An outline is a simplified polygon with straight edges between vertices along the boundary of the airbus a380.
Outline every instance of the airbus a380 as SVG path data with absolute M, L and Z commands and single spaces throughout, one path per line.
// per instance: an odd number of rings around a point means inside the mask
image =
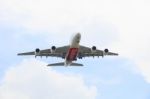
M 35 51 L 23 53 L 19 53 L 18 55 L 35 55 L 35 57 L 39 56 L 43 57 L 41 56 L 52 57 L 59 57 L 65 59 L 65 61 L 63 62 L 51 64 L 48 64 L 48 66 L 82 66 L 84 65 L 78 63 L 74 63 L 72 62 L 77 60 L 77 58 L 82 59 L 84 57 L 90 57 L 99 56 L 97 57 L 101 56 L 103 57 L 107 55 L 119 55 L 116 53 L 109 52 L 109 50 L 108 49 L 100 50 L 97 49 L 96 46 L 91 47 L 91 48 L 80 45 L 79 44 L 81 39 L 81 35 L 80 33 L 76 33 L 73 38 L 70 45 L 65 46 L 56 48 L 57 47 L 53 46 L 49 49 L 40 50 L 39 48 L 35 49 Z

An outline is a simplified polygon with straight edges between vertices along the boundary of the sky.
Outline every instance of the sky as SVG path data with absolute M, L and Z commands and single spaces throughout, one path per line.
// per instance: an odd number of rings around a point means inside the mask
M 41 99 L 104 99 L 150 99 L 150 51 L 149 53 L 150 48 L 149 44 L 150 40 L 150 11 L 149 13 L 150 5 L 150 0 L 54 0 L 56 1 L 48 0 L 0 0 L 0 46 L 1 44 L 0 53 L 0 99 Z M 44 57 L 35 59 L 34 56 L 25 56 L 23 57 L 17 56 L 17 53 L 22 52 L 34 51 L 37 48 L 43 49 L 51 48 L 53 45 L 57 47 L 61 46 L 68 45 L 71 37 L 76 32 L 81 32 L 81 44 L 90 47 L 95 46 L 99 49 L 103 50 L 107 47 L 110 51 L 119 53 L 119 56 L 113 57 L 108 56 L 103 58 L 92 57 L 79 60 L 76 62 L 84 64 L 84 67 L 47 67 L 46 65 L 50 63 L 61 62 L 65 60 L 58 58 L 46 58 Z

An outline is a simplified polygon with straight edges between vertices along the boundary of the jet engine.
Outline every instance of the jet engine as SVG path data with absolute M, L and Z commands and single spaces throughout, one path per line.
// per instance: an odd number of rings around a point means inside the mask
M 97 50 L 96 46 L 93 46 L 91 49 L 92 53 L 96 52 L 96 48 Z
M 35 56 L 38 56 L 40 54 L 40 50 L 41 49 L 37 48 L 35 50 Z
M 104 49 L 104 55 L 107 55 L 109 51 L 108 49 Z
M 55 53 L 56 49 L 55 45 L 54 47 L 53 45 L 51 48 L 51 53 Z

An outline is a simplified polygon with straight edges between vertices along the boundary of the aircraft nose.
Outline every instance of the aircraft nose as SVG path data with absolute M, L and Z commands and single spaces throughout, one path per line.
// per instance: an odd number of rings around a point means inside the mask
M 80 35 L 82 34 L 78 33 L 75 35 L 79 38 L 82 36 Z

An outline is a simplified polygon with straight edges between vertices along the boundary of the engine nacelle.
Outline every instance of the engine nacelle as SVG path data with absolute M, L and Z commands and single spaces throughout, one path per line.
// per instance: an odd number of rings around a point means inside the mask
M 93 46 L 91 49 L 92 53 L 96 52 L 96 48 L 97 50 L 96 46 Z
M 53 45 L 51 48 L 51 53 L 55 53 L 56 49 L 55 45 L 54 47 Z
M 35 56 L 41 55 L 40 54 L 40 50 L 41 49 L 37 48 L 35 50 Z
M 104 49 L 103 53 L 104 51 L 104 55 L 107 55 L 109 51 L 108 49 Z

